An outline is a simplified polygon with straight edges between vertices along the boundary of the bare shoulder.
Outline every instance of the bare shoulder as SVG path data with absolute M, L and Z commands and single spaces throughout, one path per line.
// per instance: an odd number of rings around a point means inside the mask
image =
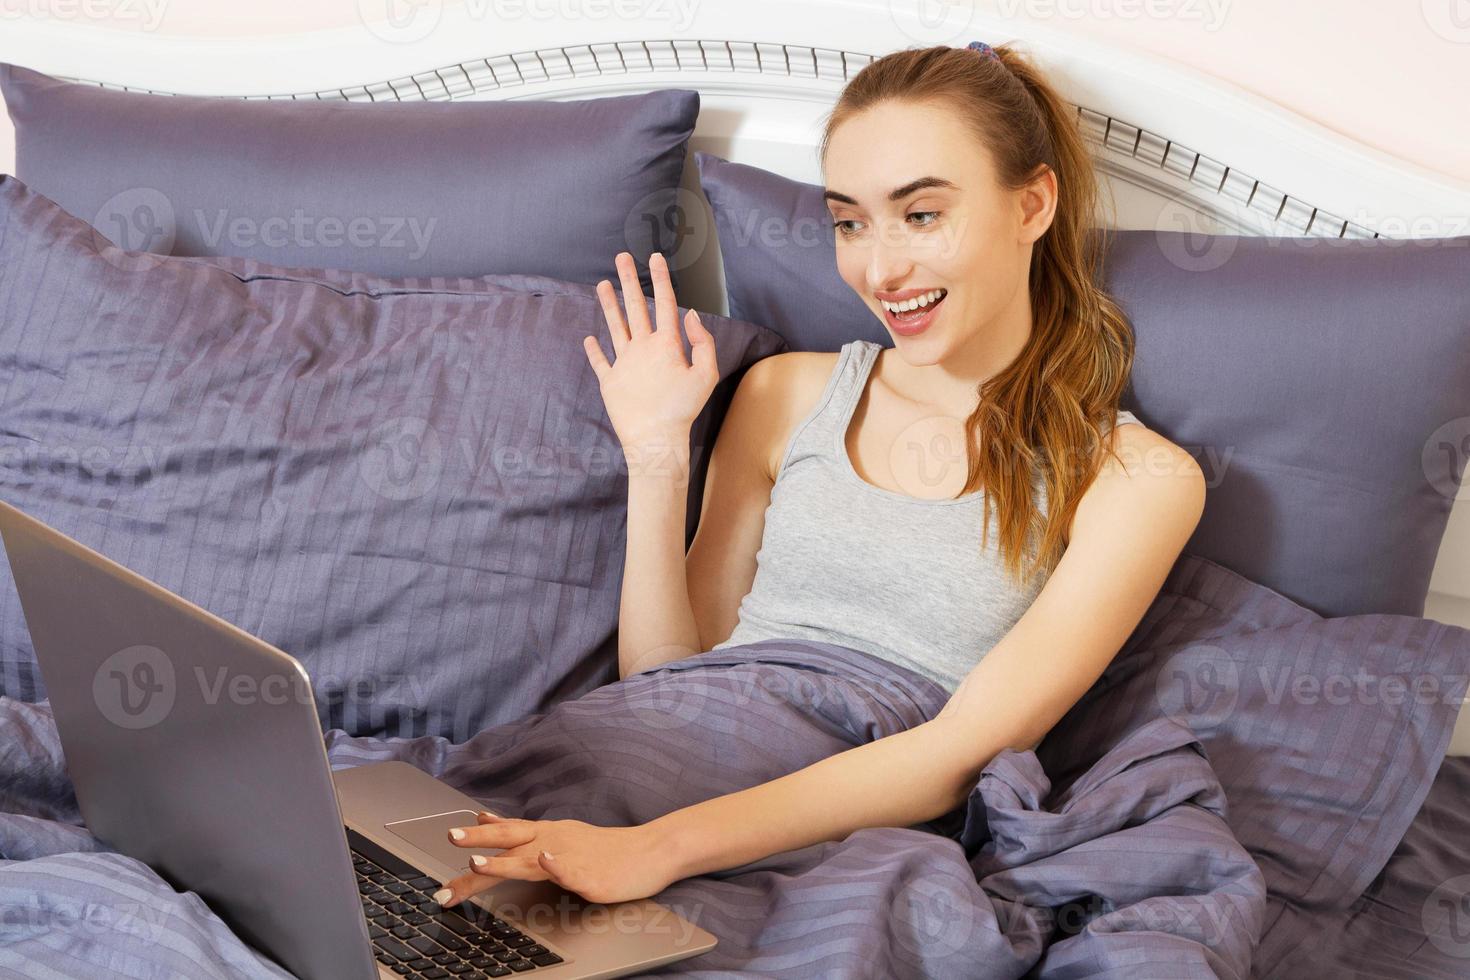
M 1187 510 L 1203 503 L 1205 484 L 1203 473 L 1193 455 L 1158 432 L 1142 424 L 1117 425 L 1111 434 L 1112 453 L 1106 455 L 1094 485 L 1099 497 L 1147 497 L 1155 504 L 1174 504 Z
M 1188 468 L 1189 464 L 1195 464 L 1192 455 L 1160 433 L 1141 423 L 1130 423 L 1115 426 L 1111 434 L 1112 448 L 1122 460 L 1116 460 L 1109 456 L 1106 462 L 1116 468 L 1121 463 L 1125 472 L 1133 474 L 1136 463 L 1165 462 Z
M 788 351 L 763 358 L 751 366 L 741 384 L 742 389 L 749 388 L 753 396 L 752 411 L 757 417 L 754 429 L 763 435 L 760 448 L 767 465 L 767 475 L 773 482 L 795 426 L 811 411 L 820 396 L 839 356 L 837 352 Z
M 1108 444 L 1111 451 L 1104 454 L 1097 473 L 1080 498 L 1064 539 L 1069 542 L 1089 528 L 1119 530 L 1129 526 L 1130 521 L 1141 520 L 1159 528 L 1177 527 L 1186 538 L 1197 524 L 1205 505 L 1206 483 L 1201 468 L 1190 453 L 1143 424 L 1128 423 L 1114 427 Z

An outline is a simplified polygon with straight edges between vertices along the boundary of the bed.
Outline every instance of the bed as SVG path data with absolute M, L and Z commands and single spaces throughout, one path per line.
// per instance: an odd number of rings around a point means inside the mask
M 1195 743 L 1163 690 L 1121 671 L 1081 704 L 1078 716 L 1130 720 L 1124 736 L 1089 749 L 1081 722 L 1057 734 L 1039 756 L 1007 752 L 953 826 L 871 832 L 670 890 L 667 901 L 727 940 L 717 953 L 660 971 L 663 975 L 1452 977 L 1470 975 L 1470 711 L 1450 736 L 1470 668 L 1470 506 L 1456 496 L 1421 606 L 1373 620 L 1373 646 L 1359 634 L 1376 609 L 1358 609 L 1357 633 L 1203 556 L 1185 559 L 1128 649 L 1212 679 L 1219 664 L 1299 652 L 1303 635 L 1334 654 L 1339 672 L 1393 642 L 1419 652 L 1418 669 L 1449 685 L 1444 698 L 1354 737 L 1399 746 L 1374 758 L 1415 818 L 1372 845 L 1367 867 L 1337 859 L 1251 871 L 1265 847 L 1240 822 L 1253 803 L 1221 792 L 1205 756 L 1232 787 L 1230 744 L 1246 738 L 1240 710 L 1212 718 L 1214 736 Z M 876 56 L 905 45 L 1018 42 L 1053 74 L 1093 145 L 1118 230 L 1270 239 L 1455 239 L 1470 235 L 1470 187 L 1370 148 L 1185 66 L 1120 53 L 1068 36 L 949 5 L 937 20 L 903 4 L 835 0 L 750 0 L 686 11 L 670 3 L 641 18 L 491 20 L 484 5 L 423 4 L 396 18 L 367 11 L 353 28 L 249 42 L 92 31 L 57 21 L 12 21 L 0 41 L 0 60 L 110 90 L 296 102 L 433 103 L 573 101 L 673 89 L 696 89 L 700 105 L 667 239 L 681 304 L 733 319 L 721 236 L 692 158 L 697 151 L 809 184 L 822 180 L 812 140 L 843 82 Z M 80 824 L 44 704 L 2 697 L 0 905 L 27 913 L 0 916 L 0 975 L 53 976 L 102 967 L 119 976 L 286 976 L 205 909 L 100 845 Z M 868 737 L 908 711 L 933 712 L 935 692 L 899 670 L 837 648 L 712 650 L 663 672 L 676 686 L 661 689 L 646 674 L 617 698 L 597 689 L 607 675 L 566 675 L 554 696 L 511 701 L 492 738 L 446 737 L 430 724 L 391 740 L 339 705 L 325 719 L 333 765 L 402 758 L 513 810 L 525 769 L 494 766 L 542 718 L 544 741 L 526 740 L 522 767 L 559 748 L 594 744 L 601 727 L 668 709 L 685 724 L 723 702 L 717 667 L 744 672 L 769 720 L 796 726 L 795 706 L 816 692 L 836 700 L 828 716 L 850 738 Z M 1147 894 L 1087 885 L 1089 874 L 1195 834 Z M 1354 858 L 1365 827 L 1393 809 L 1360 786 L 1349 829 L 1322 844 Z M 1195 783 L 1164 810 L 1128 810 L 1107 792 Z M 735 783 L 799 766 L 787 746 L 781 759 L 751 751 L 730 765 Z M 614 822 L 653 812 L 653 796 L 618 804 L 599 783 L 597 815 Z M 1087 830 L 1045 847 L 1031 837 L 1068 808 Z M 1290 743 L 1300 759 L 1341 752 L 1331 732 Z M 814 919 L 791 908 L 832 890 L 846 897 Z M 1012 851 L 980 845 L 985 827 L 1013 827 Z M 577 786 L 537 787 L 546 814 Z M 783 666 L 814 678 L 815 688 L 780 688 Z M 879 680 L 888 700 L 871 703 L 854 692 Z M 1296 873 L 1309 878 L 1298 895 L 1277 889 Z M 603 778 L 648 776 L 632 762 Z M 742 333 L 749 358 L 769 351 Z M 1284 710 L 1262 726 L 1301 722 Z M 699 735 L 689 751 L 718 751 Z M 1148 906 L 1164 921 L 1135 917 Z

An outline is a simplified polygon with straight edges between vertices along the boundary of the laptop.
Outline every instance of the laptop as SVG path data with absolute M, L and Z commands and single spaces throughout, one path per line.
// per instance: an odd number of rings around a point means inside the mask
M 362 980 L 375 977 L 472 980 L 513 975 L 548 980 L 618 977 L 698 955 L 716 946 L 716 937 L 652 900 L 593 904 L 549 881 L 505 880 L 453 909 L 441 909 L 430 897 L 442 883 L 467 871 L 471 852 L 448 842 L 450 827 L 474 825 L 481 803 L 411 766 L 394 760 L 332 772 L 308 676 L 299 661 L 1 501 L 0 529 L 83 818 L 91 832 L 116 849 L 148 864 L 177 889 L 195 891 L 241 938 L 303 980 Z

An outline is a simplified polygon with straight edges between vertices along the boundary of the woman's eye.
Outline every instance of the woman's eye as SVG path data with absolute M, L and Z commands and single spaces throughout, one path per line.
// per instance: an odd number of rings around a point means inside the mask
M 918 217 L 930 219 L 916 223 L 918 227 L 924 228 L 929 227 L 936 223 L 940 212 L 936 211 L 924 211 L 922 212 L 911 212 L 906 217 L 910 219 Z M 844 219 L 833 222 L 833 227 L 845 236 L 850 236 L 857 231 L 843 226 L 858 224 L 854 219 Z

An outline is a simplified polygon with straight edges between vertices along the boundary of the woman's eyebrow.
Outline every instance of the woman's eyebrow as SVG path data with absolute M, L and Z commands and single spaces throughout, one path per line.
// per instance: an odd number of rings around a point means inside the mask
M 897 202 L 920 190 L 931 188 L 939 188 L 955 190 L 961 190 L 958 186 L 946 179 L 934 176 L 927 176 L 919 178 L 892 190 L 887 196 L 889 201 Z M 833 200 L 855 206 L 859 203 L 851 196 L 829 189 L 824 191 L 823 200 Z

